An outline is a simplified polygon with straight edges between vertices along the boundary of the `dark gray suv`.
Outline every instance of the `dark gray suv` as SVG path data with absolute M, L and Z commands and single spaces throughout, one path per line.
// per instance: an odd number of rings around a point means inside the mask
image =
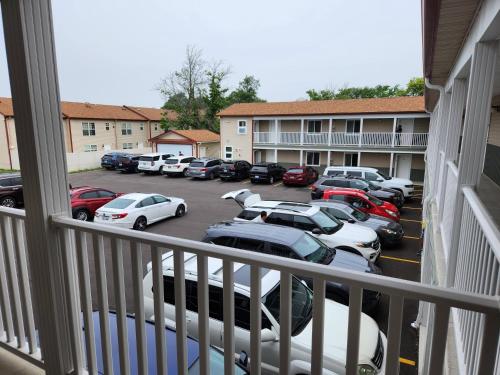
M 381 274 L 381 269 L 361 256 L 343 250 L 329 248 L 322 242 L 305 232 L 298 229 L 270 224 L 265 224 L 249 222 L 225 222 L 210 226 L 207 230 L 203 242 L 213 243 L 219 245 L 306 261 L 354 271 Z M 349 298 L 349 287 L 338 283 L 326 282 L 326 297 L 348 306 Z M 380 293 L 363 289 L 363 312 L 370 313 L 374 311 L 380 299 Z M 312 278 L 294 275 L 306 282 L 310 289 L 314 287 Z
M 222 162 L 223 161 L 219 159 L 203 158 L 192 160 L 188 168 L 187 176 L 194 178 L 205 179 L 213 179 L 219 177 Z

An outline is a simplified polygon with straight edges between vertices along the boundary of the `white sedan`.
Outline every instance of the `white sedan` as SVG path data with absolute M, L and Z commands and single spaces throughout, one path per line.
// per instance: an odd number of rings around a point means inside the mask
M 182 198 L 168 197 L 158 194 L 130 193 L 115 199 L 98 209 L 95 214 L 94 222 L 114 225 L 125 228 L 130 228 L 142 231 L 146 229 L 147 225 L 154 223 L 172 216 L 181 217 L 187 212 L 187 204 Z

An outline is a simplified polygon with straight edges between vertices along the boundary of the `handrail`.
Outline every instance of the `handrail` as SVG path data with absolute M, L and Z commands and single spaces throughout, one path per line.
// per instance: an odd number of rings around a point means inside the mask
M 78 230 L 98 235 L 106 234 L 112 237 L 140 242 L 154 247 L 167 248 L 176 251 L 190 251 L 202 256 L 218 258 L 231 258 L 231 262 L 239 262 L 259 267 L 276 269 L 283 272 L 311 277 L 317 277 L 342 283 L 356 287 L 367 288 L 387 294 L 434 303 L 443 304 L 453 307 L 481 312 L 487 314 L 494 314 L 499 312 L 498 299 L 490 296 L 482 296 L 441 287 L 424 285 L 417 282 L 410 281 L 352 271 L 331 268 L 316 264 L 264 254 L 259 254 L 258 259 L 253 252 L 164 235 L 133 231 L 126 229 L 111 227 L 106 225 L 79 221 L 65 216 L 53 215 L 50 220 L 57 227 Z

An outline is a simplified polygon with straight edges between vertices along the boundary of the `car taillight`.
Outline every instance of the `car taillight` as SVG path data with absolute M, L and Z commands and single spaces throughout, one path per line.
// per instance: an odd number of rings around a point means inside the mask
M 178 164 L 174 166 L 177 168 L 180 168 L 180 165 Z
M 129 214 L 127 213 L 122 213 L 118 214 L 113 214 L 111 215 L 112 219 L 120 219 L 124 218 Z
M 206 172 L 207 170 L 207 168 L 202 168 L 200 169 L 202 172 Z

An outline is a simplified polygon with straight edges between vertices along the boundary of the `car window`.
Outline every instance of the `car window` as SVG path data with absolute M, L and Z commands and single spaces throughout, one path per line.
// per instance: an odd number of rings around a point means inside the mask
M 179 161 L 179 159 L 172 159 L 170 158 L 166 160 L 165 164 L 172 164 L 170 165 L 177 164 Z
M 170 155 L 166 154 L 167 155 L 162 155 L 162 160 L 167 160 L 168 159 Z
M 326 211 L 328 212 L 337 218 L 343 220 L 348 220 L 351 218 L 346 213 L 341 210 L 334 208 L 328 207 L 324 209 L 328 210 Z
M 359 189 L 363 190 L 368 188 L 368 184 L 362 181 L 355 180 L 351 180 L 350 182 L 351 188 Z
M 328 176 L 333 176 L 340 175 L 344 174 L 344 171 L 342 170 L 328 170 L 327 173 Z
M 116 195 L 112 192 L 104 190 L 100 190 L 99 189 L 98 194 L 101 198 L 110 198 L 115 196 Z
M 155 203 L 160 204 L 158 203 L 163 203 L 168 202 L 168 199 L 165 197 L 160 195 L 157 195 L 153 196 L 153 198 L 155 202 Z
M 86 192 L 81 194 L 80 197 L 80 199 L 95 199 L 99 197 L 98 192 L 96 191 L 89 191 L 91 192 Z
M 344 195 L 332 194 L 330 195 L 329 195 L 328 199 L 333 200 L 344 201 L 345 197 Z M 348 201 L 347 198 L 346 201 Z
M 155 202 L 152 197 L 150 197 L 143 199 L 141 202 L 136 205 L 137 208 L 141 207 L 145 207 L 150 206 L 155 204 Z
M 316 228 L 317 228 L 317 226 L 312 220 L 307 217 L 296 215 L 293 216 L 294 223 L 294 227 L 303 230 L 311 231 Z
M 195 158 L 189 157 L 187 158 L 183 158 L 181 161 L 181 163 L 189 163 Z
M 348 170 L 347 173 L 349 175 L 357 177 L 362 177 L 362 172 L 360 171 L 356 171 Z
M 168 304 L 175 305 L 175 294 L 174 279 L 175 278 L 171 277 L 164 276 L 163 281 L 164 279 L 164 302 Z
M 237 217 L 241 219 L 250 220 L 252 220 L 261 214 L 259 213 L 261 212 L 248 210 L 243 210 Z
M 293 226 L 293 217 L 291 214 L 277 213 L 271 213 L 266 220 L 266 223 L 281 225 L 289 226 Z
M 135 202 L 136 201 L 132 199 L 118 198 L 111 201 L 104 206 L 104 208 L 108 208 L 123 209 L 129 206 Z
M 12 187 L 13 186 L 15 186 L 22 185 L 22 181 L 21 177 L 13 177 L 11 180 Z
M 365 172 L 365 179 L 369 181 L 375 181 L 380 177 L 377 174 L 370 172 Z
M 300 259 L 295 253 L 287 247 L 283 245 L 275 244 L 271 243 L 270 245 L 269 243 L 269 254 L 279 256 L 296 259 Z
M 264 244 L 262 241 L 251 239 L 242 238 L 238 238 L 235 243 L 234 247 L 245 250 L 256 251 L 262 251 Z
M 232 237 L 222 236 L 212 239 L 211 242 L 213 242 L 215 244 L 223 246 L 232 247 L 234 242 L 234 238 Z

